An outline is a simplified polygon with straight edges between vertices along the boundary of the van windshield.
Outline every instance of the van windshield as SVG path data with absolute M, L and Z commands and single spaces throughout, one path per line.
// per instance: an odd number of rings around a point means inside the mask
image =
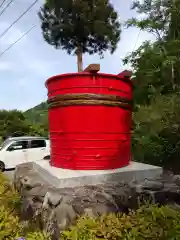
M 12 143 L 12 140 L 8 139 L 6 140 L 1 144 L 0 149 L 0 150 L 7 146 L 11 141 Z

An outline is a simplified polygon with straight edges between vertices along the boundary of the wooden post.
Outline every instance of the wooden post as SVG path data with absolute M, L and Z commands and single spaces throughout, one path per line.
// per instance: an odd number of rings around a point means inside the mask
M 132 71 L 126 70 L 125 70 L 118 74 L 119 77 L 126 78 L 131 78 L 132 76 Z
M 85 68 L 83 72 L 96 73 L 100 71 L 100 64 L 91 64 L 86 68 Z

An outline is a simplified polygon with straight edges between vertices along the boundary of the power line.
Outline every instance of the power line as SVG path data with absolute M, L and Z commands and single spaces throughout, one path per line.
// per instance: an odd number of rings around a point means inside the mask
M 0 16 L 4 13 L 13 1 L 14 0 L 11 0 L 2 11 L 1 10 Z
M 0 5 L 0 9 L 2 7 L 6 0 L 3 0 L 1 4 Z
M 133 49 L 132 50 L 132 54 L 135 50 L 140 36 L 141 30 L 141 29 L 140 29 L 135 42 Z M 132 60 L 132 56 L 131 54 L 131 58 Z M 131 67 L 133 68 L 132 65 Z
M 136 41 L 132 52 L 134 52 L 138 42 L 140 36 L 141 30 L 142 29 L 140 29 L 136 39 Z
M 37 25 L 33 25 L 31 28 L 18 39 L 13 43 L 6 49 L 1 53 L 0 52 L 0 57 L 10 49 L 16 44 L 24 37 Z
M 0 34 L 0 38 L 2 38 L 2 36 L 4 36 L 9 30 L 9 28 L 10 30 L 12 26 L 16 23 L 30 10 L 38 1 L 39 0 L 35 0 L 26 10 L 27 11 L 25 11 L 11 24 L 4 32 Z

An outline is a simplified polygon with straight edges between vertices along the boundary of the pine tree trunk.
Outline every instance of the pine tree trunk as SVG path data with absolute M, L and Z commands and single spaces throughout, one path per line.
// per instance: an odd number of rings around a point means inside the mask
M 83 63 L 82 52 L 79 48 L 77 51 L 77 58 L 78 72 L 82 72 L 83 70 Z

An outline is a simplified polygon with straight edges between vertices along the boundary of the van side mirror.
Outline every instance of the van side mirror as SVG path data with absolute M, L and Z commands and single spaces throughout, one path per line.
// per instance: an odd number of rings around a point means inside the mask
M 10 147 L 6 150 L 9 151 L 11 151 L 9 152 L 14 151 L 14 147 Z
M 20 150 L 22 149 L 22 146 L 10 146 L 7 150 L 7 151 L 11 151 Z

